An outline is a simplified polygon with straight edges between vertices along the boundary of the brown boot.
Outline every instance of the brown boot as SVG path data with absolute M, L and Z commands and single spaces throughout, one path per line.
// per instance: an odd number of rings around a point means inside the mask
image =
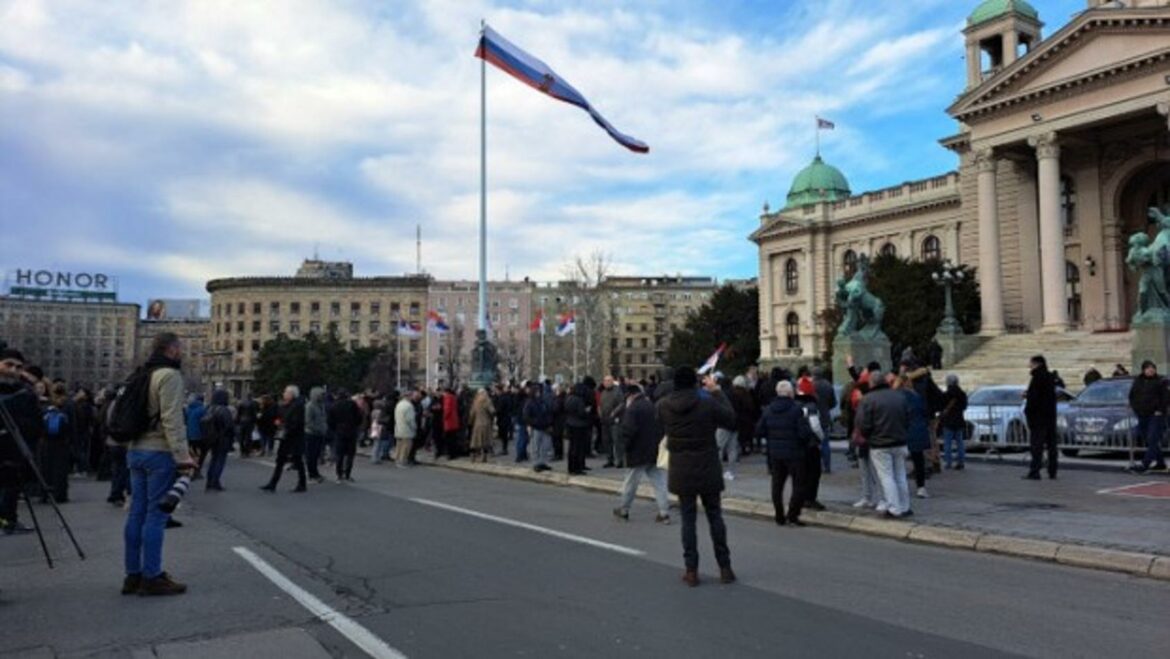
M 682 578 L 683 582 L 687 584 L 690 587 L 694 587 L 698 586 L 700 582 L 697 570 L 693 570 L 687 569 Z
M 730 567 L 722 567 L 720 570 L 720 579 L 721 583 L 726 584 L 730 584 L 736 582 L 736 576 Z
M 167 573 L 163 572 L 157 577 L 142 580 L 138 595 L 145 596 L 161 596 L 176 595 L 185 593 L 187 589 L 186 585 L 173 581 Z
M 137 594 L 141 586 L 142 579 L 141 574 L 130 574 L 125 576 L 121 592 L 122 595 L 128 595 Z

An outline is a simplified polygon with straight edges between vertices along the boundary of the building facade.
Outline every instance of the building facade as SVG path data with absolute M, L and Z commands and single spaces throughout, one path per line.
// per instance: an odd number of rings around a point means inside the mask
M 182 355 L 181 371 L 188 391 L 210 393 L 211 383 L 208 378 L 212 362 L 212 344 L 208 335 L 212 324 L 208 318 L 186 318 L 165 320 L 139 320 L 137 324 L 136 339 L 136 349 L 137 361 L 141 362 L 150 356 L 153 339 L 160 334 L 170 332 L 179 337 L 182 347 Z
M 303 267 L 300 275 L 291 277 L 253 277 L 218 279 L 208 282 L 206 287 L 211 296 L 211 322 L 207 337 L 211 346 L 208 352 L 209 376 L 214 386 L 226 387 L 235 397 L 251 392 L 254 371 L 262 344 L 283 334 L 296 339 L 312 333 L 323 336 L 333 332 L 348 348 L 385 346 L 397 341 L 396 326 L 400 319 L 424 325 L 430 278 L 425 276 L 381 277 L 358 278 L 338 264 Z M 402 341 L 402 360 L 405 383 L 422 382 L 426 375 L 422 338 Z
M 82 386 L 94 390 L 115 384 L 126 378 L 136 365 L 136 327 L 140 311 L 140 305 L 103 301 L 59 301 L 11 296 L 0 296 L 0 338 L 23 353 L 28 365 L 38 365 L 49 378 L 62 378 L 71 386 Z
M 1170 0 L 1138 0 L 1122 3 L 1089 0 L 1087 8 L 1047 38 L 1037 11 L 1023 0 L 986 0 L 975 7 L 964 31 L 967 61 L 964 91 L 946 111 L 958 121 L 959 132 L 940 141 L 958 157 L 958 171 L 873 192 L 853 195 L 843 174 L 818 158 L 795 178 L 784 209 L 763 212 L 759 229 L 750 236 L 760 248 L 761 357 L 771 359 L 825 352 L 817 316 L 832 304 L 837 280 L 850 275 L 858 256 L 886 251 L 921 259 L 944 259 L 977 266 L 982 300 L 982 334 L 1126 331 L 1135 310 L 1137 278 L 1124 267 L 1129 234 L 1158 229 L 1148 224 L 1148 208 L 1170 204 Z
M 685 325 L 688 316 L 709 301 L 717 287 L 716 279 L 708 277 L 653 276 L 649 277 L 610 277 L 605 280 L 603 288 L 612 307 L 613 329 L 606 361 L 612 373 L 636 379 L 643 379 L 659 372 L 666 364 L 666 355 L 673 331 Z

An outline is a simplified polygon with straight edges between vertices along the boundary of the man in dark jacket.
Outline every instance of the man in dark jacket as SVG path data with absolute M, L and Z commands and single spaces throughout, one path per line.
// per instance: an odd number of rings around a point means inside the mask
M 619 507 L 614 509 L 613 514 L 623 520 L 629 520 L 629 512 L 642 476 L 647 476 L 654 488 L 658 512 L 655 522 L 670 524 L 666 473 L 657 466 L 658 447 L 663 437 L 663 431 L 657 419 L 655 407 L 637 384 L 628 384 L 627 396 L 620 422 L 614 429 L 615 433 L 621 432 L 625 453 L 623 460 L 629 470 L 623 483 Z
M 776 397 L 763 412 L 754 433 L 766 441 L 769 469 L 771 473 L 771 489 L 776 523 L 782 525 L 805 526 L 799 519 L 807 490 L 805 461 L 807 448 L 812 438 L 811 428 L 805 416 L 803 407 L 795 402 L 793 386 L 790 382 L 782 381 L 776 385 Z M 783 502 L 784 486 L 789 477 L 793 480 L 787 516 Z
M 582 382 L 577 384 L 565 399 L 565 427 L 569 436 L 569 449 L 567 469 L 569 474 L 582 474 L 587 471 L 586 458 L 589 447 L 589 439 L 594 423 L 595 411 L 594 381 L 587 376 Z
M 964 470 L 965 456 L 966 423 L 964 414 L 968 405 L 968 399 L 966 394 L 960 386 L 958 376 L 950 373 L 946 378 L 947 387 L 944 396 L 940 422 L 944 443 L 944 460 L 946 469 Z M 957 446 L 957 462 L 952 463 L 952 445 Z
M 359 434 L 363 419 L 361 408 L 346 391 L 340 390 L 336 401 L 327 411 L 327 424 L 334 443 L 333 452 L 335 463 L 337 482 L 352 481 L 352 472 Z
M 17 429 L 32 455 L 37 451 L 37 442 L 42 432 L 42 414 L 37 396 L 30 384 L 31 377 L 26 376 L 23 355 L 15 349 L 5 348 L 0 354 L 0 404 L 4 405 L 17 425 Z M 16 438 L 9 435 L 9 429 L 0 423 L 0 530 L 7 535 L 30 533 L 32 529 L 18 522 L 18 503 L 25 483 L 34 480 L 32 465 L 22 452 Z
M 1170 393 L 1163 378 L 1158 374 L 1156 365 L 1148 360 L 1142 363 L 1142 371 L 1133 381 L 1129 394 L 1129 403 L 1138 419 L 1137 436 L 1146 442 L 1146 450 L 1140 465 L 1134 465 L 1133 472 L 1142 473 L 1150 469 L 1151 464 L 1156 471 L 1166 471 L 1167 467 L 1161 449 L 1161 443 L 1165 428 L 1164 420 L 1167 408 L 1170 403 Z
M 1040 472 L 1045 452 L 1048 458 L 1048 472 L 1050 479 L 1056 479 L 1058 464 L 1058 453 L 1055 429 L 1056 423 L 1056 385 L 1043 356 L 1037 355 L 1030 359 L 1031 379 L 1026 392 L 1025 415 L 1030 435 L 1031 460 L 1029 470 L 1023 478 L 1030 480 L 1040 480 Z
M 831 473 L 831 429 L 832 425 L 831 410 L 839 405 L 835 390 L 831 382 L 825 376 L 824 368 L 818 366 L 812 369 L 812 374 L 820 423 L 824 436 L 821 441 L 820 454 L 822 473 L 827 474 Z
M 724 487 L 719 452 L 715 436 L 716 427 L 733 427 L 735 423 L 734 411 L 714 379 L 709 376 L 704 378 L 703 387 L 707 394 L 700 397 L 695 369 L 680 366 L 674 373 L 672 392 L 658 401 L 656 406 L 658 418 L 666 435 L 669 454 L 668 482 L 670 491 L 679 497 L 685 567 L 684 582 L 693 587 L 698 585 L 698 552 L 696 532 L 697 502 L 701 499 L 708 521 L 716 558 L 723 583 L 735 582 L 735 576 L 731 568 L 725 525 L 721 513 L 721 493 Z
M 883 512 L 889 517 L 903 517 L 911 515 L 908 483 L 906 477 L 907 441 L 910 422 L 910 411 L 908 403 L 902 393 L 891 388 L 888 376 L 880 370 L 870 371 L 870 390 L 862 398 L 857 411 L 857 423 L 870 451 L 870 458 L 883 494 L 883 500 L 877 507 L 879 512 Z
M 534 471 L 541 472 L 550 470 L 549 462 L 553 459 L 554 455 L 551 432 L 554 422 L 552 404 L 544 394 L 543 388 L 539 382 L 529 383 L 529 394 L 521 411 L 522 421 L 527 428 L 534 451 L 535 460 Z
M 290 385 L 285 388 L 279 414 L 281 428 L 283 433 L 277 453 L 275 468 L 270 481 L 260 489 L 274 493 L 287 464 L 291 463 L 298 475 L 298 483 L 292 492 L 305 492 L 307 475 L 303 459 L 305 439 L 305 404 L 296 385 Z

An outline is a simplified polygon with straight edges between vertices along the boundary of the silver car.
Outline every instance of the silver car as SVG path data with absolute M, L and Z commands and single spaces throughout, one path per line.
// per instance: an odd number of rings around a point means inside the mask
M 1028 445 L 1027 427 L 1023 412 L 1026 387 L 1015 385 L 984 386 L 970 394 L 965 415 L 969 430 L 969 442 L 990 445 L 996 448 L 1018 447 L 1025 449 Z M 1057 388 L 1058 413 L 1065 409 L 1074 396 L 1065 390 Z

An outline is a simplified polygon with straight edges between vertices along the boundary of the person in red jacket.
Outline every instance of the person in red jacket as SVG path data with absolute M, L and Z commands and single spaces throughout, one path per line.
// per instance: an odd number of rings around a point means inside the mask
M 447 387 L 442 396 L 442 434 L 435 447 L 435 459 L 445 454 L 449 461 L 457 456 L 455 448 L 458 443 L 458 436 L 461 426 L 458 402 L 453 390 Z

